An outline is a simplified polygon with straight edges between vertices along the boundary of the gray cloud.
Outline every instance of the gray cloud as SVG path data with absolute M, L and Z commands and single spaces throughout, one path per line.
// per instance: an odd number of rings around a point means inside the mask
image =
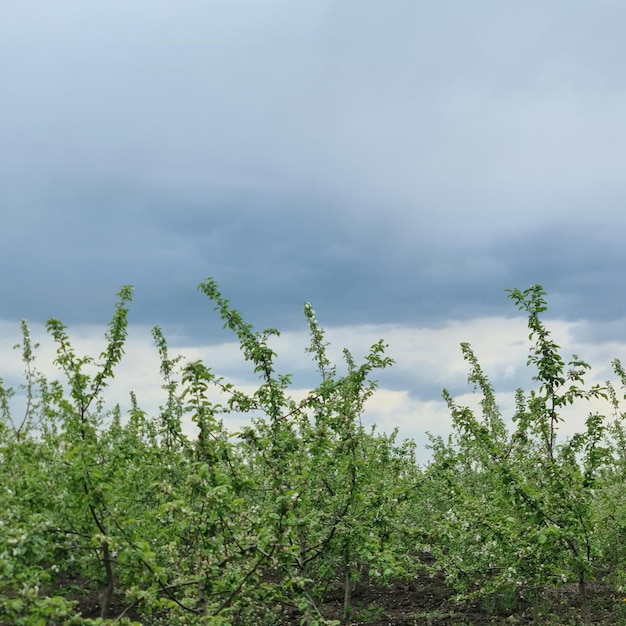
M 161 324 L 203 339 L 219 326 L 196 286 L 205 275 L 217 277 L 226 295 L 258 325 L 300 326 L 302 301 L 310 299 L 329 324 L 380 322 L 435 325 L 479 315 L 515 314 L 503 289 L 541 283 L 548 289 L 555 316 L 607 322 L 622 317 L 621 273 L 625 261 L 620 239 L 625 219 L 626 95 L 622 72 L 626 48 L 620 29 L 626 8 L 609 0 L 586 5 L 562 1 L 505 6 L 497 2 L 300 2 L 136 2 L 131 5 L 65 0 L 50 6 L 24 2 L 6 7 L 0 27 L 0 70 L 5 84 L 0 121 L 0 240 L 2 317 L 41 320 L 54 314 L 69 322 L 106 320 L 120 284 L 136 285 L 135 321 Z

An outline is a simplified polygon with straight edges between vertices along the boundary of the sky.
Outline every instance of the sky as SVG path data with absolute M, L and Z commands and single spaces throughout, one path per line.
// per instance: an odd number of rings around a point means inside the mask
M 498 1 L 340 0 L 135 0 L 131 2 L 0 0 L 0 377 L 14 382 L 22 368 L 11 346 L 19 339 L 19 320 L 25 318 L 42 344 L 42 361 L 55 358 L 42 326 L 49 317 L 61 318 L 84 350 L 97 349 L 121 285 L 134 285 L 127 356 L 110 394 L 126 403 L 130 387 L 148 407 L 159 406 L 158 360 L 149 329 L 162 326 L 173 351 L 199 359 L 243 385 L 256 381 L 197 284 L 207 277 L 216 278 L 224 295 L 258 328 L 275 327 L 283 332 L 276 345 L 280 363 L 302 389 L 316 382 L 306 345 L 305 301 L 311 302 L 340 359 L 344 344 L 362 358 L 373 341 L 385 338 L 396 366 L 380 374 L 380 389 L 366 410 L 367 420 L 425 443 L 424 432 L 445 433 L 450 423 L 440 390 L 449 387 L 460 399 L 472 400 L 458 343 L 470 341 L 498 391 L 504 409 L 510 409 L 515 387 L 530 384 L 526 323 L 504 290 L 540 284 L 548 291 L 549 319 L 567 357 L 574 351 L 594 365 L 593 381 L 610 377 L 610 359 L 626 355 L 624 288 L 626 207 L 626 41 L 623 36 L 626 5 L 617 0 L 504 3 Z

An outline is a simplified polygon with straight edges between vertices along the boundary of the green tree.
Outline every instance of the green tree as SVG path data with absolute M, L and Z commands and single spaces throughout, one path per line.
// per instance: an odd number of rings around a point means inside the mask
M 539 387 L 528 394 L 517 390 L 513 432 L 509 432 L 496 404 L 494 390 L 468 344 L 462 344 L 463 356 L 470 366 L 469 380 L 482 394 L 482 416 L 478 419 L 470 408 L 457 405 L 447 391 L 443 393 L 452 413 L 455 435 L 446 445 L 441 439 L 434 442 L 434 462 L 429 471 L 447 486 L 447 509 L 438 503 L 443 540 L 436 544 L 441 564 L 460 587 L 482 593 L 521 594 L 535 603 L 538 612 L 540 592 L 548 585 L 559 585 L 569 581 L 577 581 L 585 623 L 591 623 L 587 595 L 588 581 L 594 577 L 601 549 L 598 541 L 595 485 L 608 460 L 607 448 L 601 445 L 606 424 L 602 415 L 590 414 L 586 421 L 586 429 L 563 442 L 557 439 L 562 409 L 573 403 L 606 396 L 606 388 L 597 385 L 585 389 L 584 376 L 590 366 L 575 355 L 566 365 L 540 316 L 547 308 L 544 290 L 537 284 L 523 292 L 512 290 L 510 296 L 519 308 L 527 313 L 532 344 L 527 364 L 534 366 Z

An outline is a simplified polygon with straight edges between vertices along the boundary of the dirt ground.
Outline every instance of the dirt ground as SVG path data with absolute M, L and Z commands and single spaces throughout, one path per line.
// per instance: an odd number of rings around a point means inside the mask
M 453 593 L 446 585 L 442 578 L 424 575 L 409 584 L 397 583 L 386 589 L 364 584 L 353 596 L 354 609 L 350 620 L 342 623 L 352 626 L 478 626 L 538 624 L 557 626 L 577 626 L 583 624 L 575 586 L 558 590 L 546 591 L 538 622 L 534 622 L 532 608 L 528 603 L 518 602 L 513 606 L 496 606 L 478 602 L 463 604 L 453 601 Z M 605 626 L 626 625 L 626 602 L 611 590 L 596 583 L 590 587 L 590 602 L 593 624 Z M 342 602 L 339 596 L 322 605 L 322 613 L 327 617 L 337 619 L 342 618 Z
M 364 583 L 360 584 L 353 594 L 353 608 L 349 620 L 341 622 L 347 626 L 502 626 L 534 624 L 557 626 L 578 626 L 583 623 L 575 587 L 546 591 L 542 605 L 540 619 L 534 623 L 531 606 L 520 601 L 514 606 L 497 606 L 480 603 L 459 604 L 452 599 L 453 593 L 446 585 L 442 577 L 423 575 L 409 583 L 399 582 L 388 587 L 382 587 Z M 593 624 L 597 626 L 626 626 L 626 601 L 608 588 L 597 583 L 590 586 L 590 602 Z M 342 591 L 330 592 L 319 608 L 325 618 L 342 620 Z M 99 596 L 95 593 L 80 597 L 80 608 L 84 617 L 97 617 L 99 613 Z M 300 626 L 301 615 L 295 612 L 288 612 L 277 626 Z M 118 615 L 125 608 L 121 602 L 112 607 L 111 615 Z M 142 621 L 140 616 L 132 608 L 125 613 L 128 618 Z

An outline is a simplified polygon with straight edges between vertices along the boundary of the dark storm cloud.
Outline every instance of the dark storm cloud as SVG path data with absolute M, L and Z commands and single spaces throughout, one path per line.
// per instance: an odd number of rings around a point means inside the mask
M 420 2 L 187 2 L 83 3 L 67 0 L 46 5 L 27 1 L 6 5 L 0 25 L 0 66 L 3 88 L 0 122 L 1 317 L 40 320 L 53 315 L 70 322 L 107 321 L 119 285 L 135 284 L 134 321 L 167 326 L 203 339 L 215 331 L 215 314 L 195 285 L 207 275 L 217 278 L 226 296 L 258 326 L 302 327 L 301 302 L 311 300 L 324 324 L 389 323 L 441 325 L 450 319 L 516 314 L 503 290 L 538 283 L 546 287 L 555 316 L 607 321 L 623 316 L 623 253 L 620 241 L 625 225 L 626 92 L 622 72 L 626 51 L 622 30 L 626 8 L 614 2 L 576 3 Z
M 619 289 L 626 257 L 620 238 L 622 219 L 600 223 L 591 218 L 574 223 L 551 221 L 510 229 L 500 228 L 495 242 L 473 237 L 453 237 L 446 243 L 438 232 L 452 229 L 445 219 L 426 215 L 419 230 L 409 235 L 381 212 L 369 211 L 353 220 L 326 198 L 232 190 L 166 196 L 111 184 L 73 192 L 51 192 L 39 201 L 46 211 L 30 218 L 27 209 L 12 216 L 14 226 L 1 234 L 4 267 L 16 267 L 2 274 L 3 291 L 14 295 L 3 303 L 3 316 L 39 321 L 53 315 L 70 322 L 107 320 L 117 289 L 123 284 L 135 284 L 134 322 L 172 325 L 187 333 L 214 333 L 216 317 L 208 300 L 196 291 L 196 284 L 209 275 L 217 279 L 225 295 L 258 326 L 303 327 L 302 302 L 311 300 L 325 324 L 396 323 L 438 326 L 449 320 L 498 314 L 508 316 L 517 314 L 504 289 L 539 283 L 547 289 L 551 314 L 561 318 L 607 320 L 622 316 L 623 300 Z M 470 231 L 477 220 L 458 217 L 454 229 L 465 223 Z

